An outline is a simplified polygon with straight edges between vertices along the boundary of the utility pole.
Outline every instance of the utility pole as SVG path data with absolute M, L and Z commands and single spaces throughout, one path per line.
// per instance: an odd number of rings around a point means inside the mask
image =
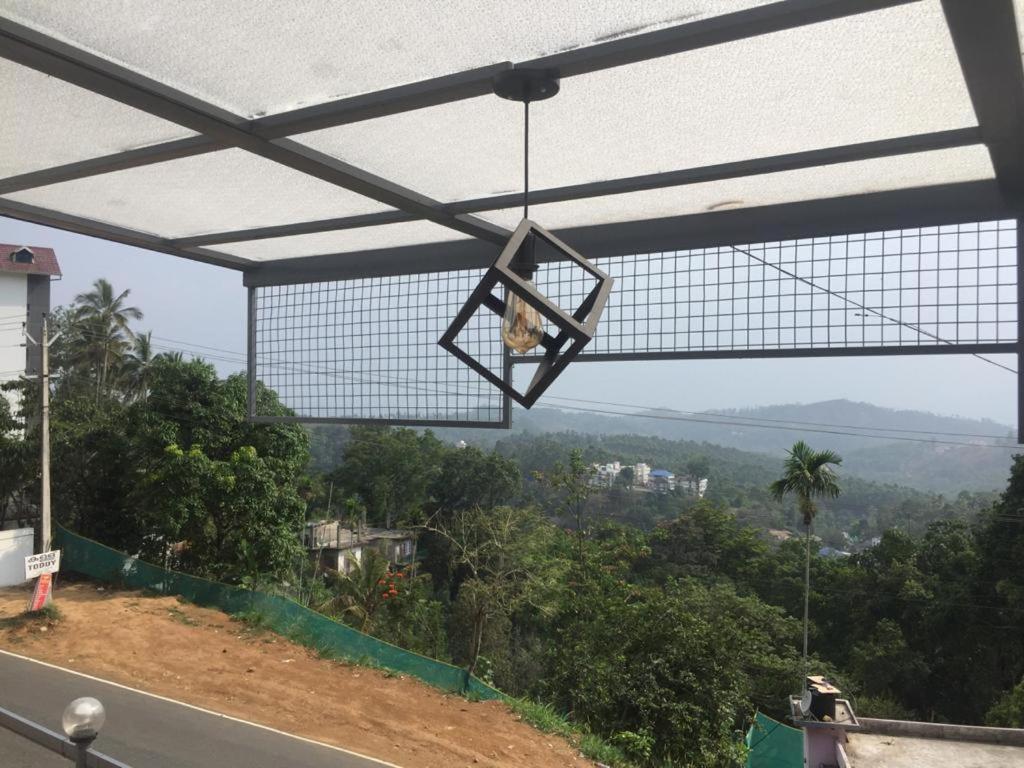
M 41 364 L 40 369 L 41 395 L 41 420 L 40 424 L 41 448 L 40 526 L 41 530 L 40 553 L 49 551 L 51 540 L 50 466 L 49 401 L 50 390 L 49 383 L 49 347 L 60 335 L 59 331 L 52 339 L 48 335 L 48 318 L 44 313 L 41 326 L 41 339 L 37 342 L 25 329 L 24 334 L 31 343 L 40 347 Z

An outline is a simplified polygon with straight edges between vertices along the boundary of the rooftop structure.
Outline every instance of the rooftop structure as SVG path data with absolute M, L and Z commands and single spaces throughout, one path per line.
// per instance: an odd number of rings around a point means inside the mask
M 511 236 L 523 212 L 523 110 L 495 94 L 495 83 L 510 72 L 543 71 L 561 83 L 558 97 L 533 106 L 531 218 L 617 281 L 583 361 L 849 355 L 1019 353 L 1018 244 L 1024 177 L 1024 72 L 1021 67 L 1020 0 L 818 0 L 615 3 L 525 2 L 352 3 L 339 15 L 315 0 L 283 4 L 256 2 L 258 12 L 239 14 L 231 4 L 200 2 L 188 13 L 168 13 L 160 0 L 52 4 L 0 0 L 0 92 L 6 117 L 0 130 L 0 214 L 239 270 L 249 291 L 249 378 L 272 387 L 301 420 L 509 426 L 509 396 L 437 344 Z M 513 356 L 501 345 L 498 317 L 482 316 L 464 327 L 472 358 L 505 383 L 545 359 L 539 352 Z M 541 253 L 534 283 L 561 308 L 586 295 L 569 263 Z M 932 295 L 951 284 L 960 288 L 950 300 Z

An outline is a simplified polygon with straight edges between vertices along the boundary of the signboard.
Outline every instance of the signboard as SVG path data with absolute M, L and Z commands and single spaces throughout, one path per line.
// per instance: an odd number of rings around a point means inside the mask
M 51 595 L 52 583 L 52 574 L 48 572 L 40 575 L 36 583 L 29 607 L 29 611 L 39 611 L 49 603 Z
M 29 556 L 25 558 L 25 579 L 31 579 L 46 574 L 51 574 L 59 571 L 60 557 L 60 549 L 39 554 Z

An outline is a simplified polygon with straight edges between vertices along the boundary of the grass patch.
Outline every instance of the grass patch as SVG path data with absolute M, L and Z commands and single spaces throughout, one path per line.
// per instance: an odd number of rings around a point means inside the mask
M 61 611 L 57 606 L 51 603 L 39 611 L 27 611 L 13 616 L 0 619 L 0 630 L 12 630 L 27 626 L 43 624 L 55 624 L 62 619 Z
M 629 768 L 633 765 L 622 750 L 583 728 L 570 722 L 550 705 L 529 700 L 508 698 L 506 702 L 510 709 L 524 721 L 540 731 L 560 736 L 576 746 L 584 756 L 597 762 L 617 768 Z
M 199 626 L 199 622 L 189 616 L 176 606 L 174 606 L 168 609 L 168 615 L 174 620 L 189 627 Z

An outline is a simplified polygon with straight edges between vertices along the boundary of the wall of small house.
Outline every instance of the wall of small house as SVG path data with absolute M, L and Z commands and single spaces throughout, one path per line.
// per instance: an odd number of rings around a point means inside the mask
M 0 273 L 0 383 L 16 379 L 25 372 L 26 362 L 26 348 L 22 345 L 25 340 L 23 336 L 21 323 L 26 317 L 27 287 L 27 276 L 23 274 Z M 17 401 L 13 393 L 5 393 L 13 409 L 17 407 Z

